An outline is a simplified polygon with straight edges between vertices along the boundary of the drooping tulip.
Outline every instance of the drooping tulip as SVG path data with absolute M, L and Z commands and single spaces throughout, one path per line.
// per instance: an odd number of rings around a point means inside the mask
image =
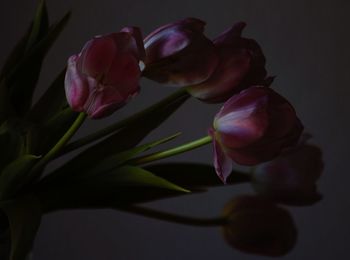
M 80 53 L 69 58 L 65 81 L 65 86 L 66 96 L 69 104 L 74 111 L 81 112 L 86 112 L 90 118 L 101 118 L 109 115 L 119 108 L 127 103 L 131 97 L 135 96 L 139 91 L 139 80 L 141 73 L 139 63 L 144 57 L 144 50 L 141 42 L 142 38 L 140 30 L 135 27 L 128 27 L 119 32 L 101 36 L 97 36 L 87 42 Z
M 303 127 L 292 105 L 284 98 L 270 88 L 261 86 L 253 86 L 230 98 L 223 106 L 219 112 L 215 117 L 213 125 L 209 132 L 213 139 L 214 149 L 214 164 L 218 175 L 224 183 L 231 172 L 232 168 L 232 160 L 241 165 L 255 165 L 275 158 L 284 148 L 296 144 L 301 134 Z
M 200 83 L 208 79 L 216 67 L 218 59 L 216 53 L 213 43 L 203 35 L 205 22 L 195 18 L 189 18 L 168 24 L 157 29 L 151 33 L 144 39 L 144 43 L 146 54 L 144 76 L 158 82 L 179 86 L 186 86 Z
M 260 47 L 256 41 L 252 39 L 243 38 L 241 34 L 246 24 L 242 22 L 238 22 L 220 35 L 213 41 L 219 58 L 219 63 L 212 75 L 205 81 L 199 84 L 189 87 L 188 89 L 192 96 L 209 103 L 214 103 L 223 102 L 230 98 L 234 94 L 238 93 L 242 90 L 253 85 L 260 85 L 265 83 L 266 72 L 265 67 L 265 57 Z
M 277 206 L 271 202 L 260 197 L 248 195 L 241 195 L 228 202 L 223 210 L 223 214 L 228 220 L 228 224 L 222 227 L 224 237 L 228 244 L 234 248 L 247 253 L 268 256 L 282 256 L 289 252 L 295 245 L 297 237 L 297 230 L 291 216 L 287 210 Z
M 252 181 L 253 186 L 259 195 L 266 197 L 280 203 L 299 206 L 304 205 L 309 205 L 319 201 L 322 197 L 317 190 L 317 186 L 316 183 L 321 175 L 323 169 L 322 152 L 319 147 L 303 142 L 296 146 L 285 151 L 278 157 L 273 160 L 257 166 L 253 174 Z

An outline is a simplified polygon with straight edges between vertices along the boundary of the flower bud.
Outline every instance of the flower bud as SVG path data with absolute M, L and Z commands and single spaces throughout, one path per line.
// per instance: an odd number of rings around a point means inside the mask
M 101 36 L 97 36 L 87 42 L 80 53 L 69 58 L 65 81 L 65 86 L 66 96 L 69 104 L 74 111 L 81 112 L 86 112 L 90 118 L 101 118 L 109 115 L 119 108 L 127 103 L 129 99 L 138 93 L 139 89 L 139 80 L 141 73 L 139 66 L 139 62 L 144 56 L 144 51 L 140 42 L 142 38 L 141 33 L 138 28 L 129 27 L 131 28 L 124 28 L 122 32 Z
M 254 189 L 261 195 L 278 202 L 290 205 L 309 205 L 319 201 L 322 197 L 317 190 L 316 182 L 321 175 L 323 168 L 322 153 L 320 149 L 316 146 L 304 143 L 302 143 L 297 146 L 283 152 L 280 156 L 273 160 L 257 166 L 253 175 L 252 182 Z
M 223 235 L 228 244 L 234 248 L 247 253 L 268 256 L 282 256 L 289 252 L 295 245 L 297 237 L 297 230 L 293 220 L 288 211 L 275 205 L 267 200 L 254 196 L 243 195 L 235 198 L 226 205 L 222 214 L 230 220 L 227 225 L 223 226 Z
M 232 169 L 232 160 L 241 165 L 255 165 L 272 159 L 278 155 L 283 148 L 296 144 L 301 134 L 303 127 L 292 106 L 287 100 L 268 87 L 256 86 L 247 89 L 229 99 L 224 105 L 215 117 L 213 127 L 208 133 L 213 137 L 214 149 L 214 164 L 218 175 L 224 182 L 229 175 Z
M 246 24 L 240 21 L 224 32 L 214 40 L 215 47 L 219 58 L 219 63 L 212 75 L 206 81 L 194 86 L 192 86 L 188 89 L 192 96 L 209 103 L 213 103 L 224 102 L 233 95 L 248 87 L 255 85 L 260 85 L 264 84 L 266 75 L 265 64 L 265 57 L 260 47 L 256 41 L 251 39 L 242 38 L 241 34 Z
M 151 79 L 161 83 L 166 83 L 178 86 L 186 86 L 200 83 L 208 79 L 211 74 L 214 70 L 217 64 L 217 57 L 213 43 L 203 35 L 205 22 L 194 18 L 188 18 L 161 27 L 157 29 L 145 38 L 144 43 L 146 54 L 145 64 L 146 66 L 143 75 Z

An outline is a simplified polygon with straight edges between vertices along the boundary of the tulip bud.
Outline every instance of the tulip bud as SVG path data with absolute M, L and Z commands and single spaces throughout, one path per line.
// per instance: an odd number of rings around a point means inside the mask
M 215 117 L 213 127 L 208 133 L 213 137 L 214 149 L 214 164 L 218 175 L 224 183 L 231 172 L 232 168 L 232 160 L 241 165 L 255 165 L 272 159 L 278 155 L 283 148 L 296 144 L 301 134 L 303 127 L 300 121 L 297 117 L 294 109 L 288 101 L 270 88 L 259 86 L 255 86 L 247 89 L 229 99 L 224 105 Z
M 280 156 L 273 160 L 257 166 L 253 175 L 252 182 L 254 189 L 261 195 L 278 202 L 290 205 L 309 205 L 319 201 L 322 197 L 317 191 L 316 181 L 319 179 L 323 169 L 322 152 L 318 147 L 304 143 L 302 143 L 297 146 L 283 152 Z
M 69 104 L 74 111 L 81 112 L 86 112 L 90 118 L 101 118 L 109 115 L 119 108 L 127 103 L 129 99 L 138 93 L 139 89 L 139 80 L 141 73 L 139 66 L 139 62 L 144 56 L 144 51 L 140 42 L 142 38 L 141 33 L 138 28 L 124 28 L 122 32 L 102 36 L 98 36 L 87 42 L 80 53 L 69 58 L 65 81 L 65 86 L 66 96 Z
M 223 227 L 223 234 L 226 241 L 234 248 L 247 253 L 268 256 L 282 256 L 289 252 L 295 245 L 297 237 L 297 230 L 293 220 L 288 211 L 275 205 L 267 200 L 258 197 L 245 195 L 241 196 L 235 198 L 226 205 L 223 212 L 224 216 L 228 218 L 228 224 Z
M 189 87 L 188 89 L 192 96 L 209 103 L 213 103 L 224 102 L 233 95 L 248 87 L 255 85 L 264 85 L 266 75 L 265 64 L 265 57 L 260 47 L 256 41 L 251 39 L 242 38 L 241 34 L 246 24 L 242 22 L 238 22 L 219 36 L 214 41 L 215 46 L 219 59 L 218 65 L 208 80 L 197 85 Z
M 203 35 L 205 22 L 194 18 L 188 18 L 164 26 L 159 28 L 150 34 L 145 38 L 144 43 L 146 54 L 145 64 L 146 66 L 143 75 L 151 79 L 161 83 L 166 83 L 179 86 L 184 86 L 201 83 L 207 79 L 214 70 L 217 64 L 217 58 L 213 43 Z

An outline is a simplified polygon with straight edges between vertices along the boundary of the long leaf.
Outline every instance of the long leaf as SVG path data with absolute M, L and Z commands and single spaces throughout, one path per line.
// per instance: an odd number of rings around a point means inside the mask
M 29 114 L 29 119 L 37 123 L 44 123 L 48 121 L 54 117 L 64 109 L 68 107 L 64 90 L 64 83 L 65 73 L 66 69 L 63 69 L 53 82 L 36 104 L 34 105 Z
M 45 202 L 47 211 L 54 211 L 59 209 L 76 208 L 112 208 L 119 205 L 127 205 L 147 202 L 174 197 L 206 192 L 208 188 L 220 186 L 225 186 L 216 175 L 214 168 L 210 165 L 194 163 L 166 163 L 162 164 L 157 164 L 149 166 L 145 169 L 162 178 L 187 189 L 191 189 L 191 193 L 185 193 L 167 189 L 162 189 L 154 187 L 132 186 L 118 186 L 117 188 L 106 179 L 102 182 L 92 178 L 84 182 L 77 182 L 73 183 L 68 178 L 65 183 L 56 183 L 57 185 L 39 186 L 35 189 L 39 195 Z M 228 180 L 228 185 L 233 185 L 251 181 L 249 175 L 234 170 Z
M 1 80 L 0 83 L 0 124 L 2 124 L 5 120 L 9 119 L 9 117 L 14 115 L 14 113 L 12 105 L 10 101 L 8 88 L 7 88 L 4 80 Z
M 8 165 L 2 172 L 0 176 L 0 201 L 12 198 L 23 186 L 26 180 L 26 175 L 31 168 L 37 161 L 40 157 L 29 155 L 24 155 L 15 160 Z
M 79 208 L 94 207 L 98 208 L 105 207 L 113 207 L 114 205 L 127 204 L 146 200 L 155 196 L 157 197 L 161 194 L 165 197 L 170 194 L 182 195 L 188 193 L 189 191 L 154 174 L 141 168 L 133 166 L 123 166 L 107 173 L 95 176 L 86 180 L 76 181 L 67 180 L 67 183 L 60 183 L 55 186 L 38 185 L 34 190 L 45 204 L 46 211 L 52 211 L 67 208 Z
M 7 121 L 3 123 L 0 127 L 0 174 L 3 169 L 6 165 L 20 156 L 25 149 L 25 138 L 22 133 L 21 127 L 19 126 L 17 122 L 12 120 L 13 121 Z
M 31 250 L 36 233 L 38 228 L 40 224 L 42 212 L 40 204 L 36 197 L 32 196 L 28 196 L 14 201 L 9 201 L 0 203 L 0 209 L 5 213 L 7 217 L 9 222 L 11 245 L 10 256 L 9 260 L 25 260 L 27 255 Z
M 157 175 L 170 181 L 191 189 L 212 187 L 224 185 L 217 175 L 213 166 L 207 164 L 186 162 L 179 162 L 177 163 L 166 163 L 156 164 L 144 167 L 145 169 L 150 171 Z M 227 185 L 246 182 L 250 182 L 251 178 L 249 174 L 233 170 L 228 179 L 227 180 Z
M 34 20 L 25 34 L 15 47 L 11 53 L 6 60 L 0 74 L 0 123 L 7 119 L 10 116 L 14 114 L 14 110 L 12 105 L 10 101 L 9 86 L 8 82 L 4 80 L 7 75 L 21 60 L 25 54 L 27 52 L 39 41 L 47 34 L 48 28 L 48 16 L 45 1 L 42 0 L 38 5 L 35 15 Z
M 80 172 L 85 172 L 89 169 L 93 168 L 97 163 L 110 156 L 130 149 L 134 147 L 163 122 L 187 100 L 188 96 L 182 96 L 168 103 L 151 113 L 147 114 L 141 118 L 139 120 L 128 125 L 119 131 L 85 150 L 71 160 L 53 173 L 53 176 L 48 176 L 48 178 L 66 178 Z
M 46 36 L 28 51 L 12 71 L 6 75 L 6 83 L 10 90 L 10 94 L 12 102 L 16 110 L 19 115 L 25 115 L 29 109 L 31 105 L 32 100 L 32 96 L 40 73 L 42 63 L 45 56 L 52 45 L 68 21 L 70 14 L 68 13 L 56 24 L 50 27 L 50 29 Z
M 81 177 L 87 178 L 88 177 L 92 175 L 99 174 L 112 170 L 116 168 L 139 154 L 144 152 L 152 148 L 170 141 L 174 139 L 180 135 L 180 133 L 178 133 L 173 135 L 139 146 L 130 149 L 107 157 L 107 158 L 103 159 L 95 165 L 94 166 L 93 168 L 88 170 L 87 174 L 83 173 Z
M 9 73 L 20 61 L 23 57 L 26 52 L 31 48 L 47 34 L 49 22 L 48 19 L 48 15 L 46 6 L 45 1 L 41 0 L 37 6 L 33 21 L 29 27 L 25 34 L 21 39 L 16 45 L 6 60 L 4 65 L 1 71 L 0 76 L 1 79 Z
M 38 4 L 31 29 L 26 45 L 26 50 L 28 50 L 31 48 L 41 39 L 47 34 L 49 27 L 49 21 L 47 9 L 46 4 L 44 0 L 40 0 L 39 4 Z

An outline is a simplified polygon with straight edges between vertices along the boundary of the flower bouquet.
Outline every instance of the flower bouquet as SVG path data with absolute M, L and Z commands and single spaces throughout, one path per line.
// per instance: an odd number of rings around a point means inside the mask
M 257 41 L 241 36 L 246 23 L 238 22 L 213 40 L 208 39 L 204 33 L 205 22 L 195 18 L 187 18 L 160 27 L 144 38 L 139 27 L 125 27 L 118 32 L 94 37 L 85 44 L 80 52 L 68 58 L 67 64 L 37 102 L 32 101 L 43 61 L 50 48 L 69 20 L 69 13 L 56 23 L 50 25 L 45 2 L 40 0 L 33 20 L 27 32 L 13 50 L 3 66 L 0 77 L 0 259 L 24 260 L 30 252 L 42 215 L 58 210 L 81 208 L 111 208 L 165 221 L 198 226 L 220 226 L 229 245 L 244 252 L 270 256 L 279 256 L 288 253 L 294 246 L 297 234 L 296 227 L 288 210 L 279 205 L 310 205 L 322 199 L 315 184 L 322 171 L 322 155 L 319 148 L 307 143 L 309 136 L 303 132 L 303 126 L 290 103 L 270 87 L 274 78 L 267 74 L 264 55 Z M 256 194 L 236 196 L 216 218 L 197 218 L 169 213 L 145 207 L 141 203 L 178 196 L 188 196 L 222 185 L 237 185 L 244 182 L 251 182 Z M 141 141 L 175 112 L 188 98 L 196 98 L 207 104 L 223 103 L 207 133 L 198 133 L 202 138 L 166 149 L 161 148 L 162 144 L 172 141 L 180 135 L 175 129 L 173 134 L 145 143 Z M 176 86 L 174 93 L 145 109 L 81 138 L 70 141 L 86 120 L 95 120 L 109 116 L 132 100 L 136 103 L 141 76 L 163 84 Z M 192 150 L 212 143 L 214 161 L 203 164 L 186 162 L 180 163 L 158 162 L 162 159 Z M 73 151 L 76 155 L 52 171 L 44 170 L 50 162 Z M 250 166 L 245 173 L 234 168 L 235 164 Z

